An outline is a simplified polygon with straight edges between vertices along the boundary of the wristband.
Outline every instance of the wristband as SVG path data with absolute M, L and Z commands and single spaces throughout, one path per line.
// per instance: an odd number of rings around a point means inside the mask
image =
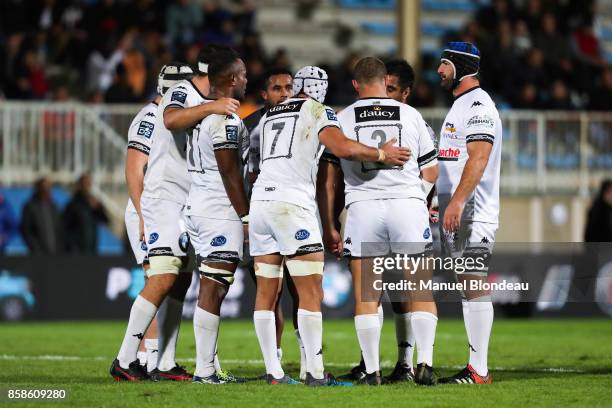
M 249 216 L 250 215 L 246 214 L 242 216 L 241 215 L 240 219 L 243 225 L 244 224 L 249 224 Z
M 385 158 L 386 160 L 386 156 L 385 151 L 379 148 L 378 151 L 378 156 L 379 154 L 377 161 L 380 162 L 384 162 Z

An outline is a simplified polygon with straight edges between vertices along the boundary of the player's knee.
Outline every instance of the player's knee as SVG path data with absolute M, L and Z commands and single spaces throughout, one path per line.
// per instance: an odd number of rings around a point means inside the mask
M 178 275 L 179 271 L 184 263 L 181 258 L 175 256 L 165 255 L 158 256 L 150 257 L 149 262 L 148 277 L 159 275 L 168 274 Z
M 282 265 L 276 265 L 256 262 L 254 268 L 256 277 L 275 279 L 282 278 L 283 274 L 283 270 Z
M 300 277 L 314 275 L 323 275 L 324 263 L 317 261 L 310 261 L 298 260 L 292 259 L 287 261 L 287 268 L 291 276 L 296 277 Z

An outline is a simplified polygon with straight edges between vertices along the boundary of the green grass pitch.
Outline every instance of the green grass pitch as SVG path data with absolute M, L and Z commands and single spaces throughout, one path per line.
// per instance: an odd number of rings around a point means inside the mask
M 115 383 L 107 371 L 119 347 L 126 322 L 84 322 L 1 324 L 0 329 L 0 387 L 6 396 L 6 389 L 66 389 L 69 393 L 68 399 L 57 405 L 94 407 L 143 406 L 251 407 L 256 406 L 308 407 L 427 406 L 484 406 L 489 407 L 512 406 L 610 406 L 612 399 L 612 321 L 600 319 L 560 320 L 500 320 L 495 322 L 489 356 L 494 382 L 491 386 L 452 386 L 418 387 L 413 385 L 312 389 L 302 386 L 269 386 L 257 379 L 248 383 L 215 386 L 186 383 Z M 237 375 L 254 378 L 260 376 L 264 370 L 252 321 L 223 321 L 221 327 L 219 352 L 224 368 Z M 358 360 L 359 352 L 352 320 L 326 322 L 324 328 L 324 357 L 327 370 L 338 375 L 344 373 Z M 449 374 L 466 363 L 467 351 L 463 322 L 454 320 L 440 320 L 433 361 L 439 374 Z M 283 341 L 284 369 L 296 377 L 299 370 L 299 357 L 295 337 L 288 321 Z M 391 370 L 396 358 L 393 323 L 391 319 L 385 322 L 381 344 L 383 375 Z M 179 362 L 193 370 L 195 350 L 191 323 L 185 320 L 182 327 L 178 353 Z M 9 402 L 4 395 L 0 406 L 39 406 L 41 401 Z

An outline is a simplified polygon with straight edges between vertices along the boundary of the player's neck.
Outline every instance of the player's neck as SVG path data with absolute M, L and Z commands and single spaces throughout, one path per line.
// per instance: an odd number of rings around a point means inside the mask
M 199 75 L 192 78 L 191 81 L 196 87 L 201 94 L 205 95 L 209 93 L 210 86 L 208 78 L 208 76 L 203 76 Z
M 155 104 L 159 104 L 160 103 L 162 98 L 161 95 L 157 95 L 153 101 Z
M 473 88 L 478 87 L 480 86 L 479 82 L 480 81 L 471 77 L 470 77 L 463 79 L 457 87 L 452 91 L 454 98 Z
M 385 88 L 384 84 L 374 84 L 372 85 L 361 85 L 358 93 L 360 99 L 367 98 L 387 98 L 386 88 Z
M 218 87 L 211 86 L 210 91 L 207 97 L 211 99 L 217 99 L 221 98 L 226 97 L 230 98 L 233 97 L 233 90 L 231 87 L 227 88 Z

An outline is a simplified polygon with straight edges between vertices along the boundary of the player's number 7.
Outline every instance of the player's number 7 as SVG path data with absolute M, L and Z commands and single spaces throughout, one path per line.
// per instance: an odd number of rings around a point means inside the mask
M 281 121 L 283 122 L 277 122 L 273 123 L 271 129 L 277 131 L 274 137 L 271 147 L 270 152 L 270 157 L 274 154 L 277 142 L 279 137 L 285 126 L 285 121 Z

